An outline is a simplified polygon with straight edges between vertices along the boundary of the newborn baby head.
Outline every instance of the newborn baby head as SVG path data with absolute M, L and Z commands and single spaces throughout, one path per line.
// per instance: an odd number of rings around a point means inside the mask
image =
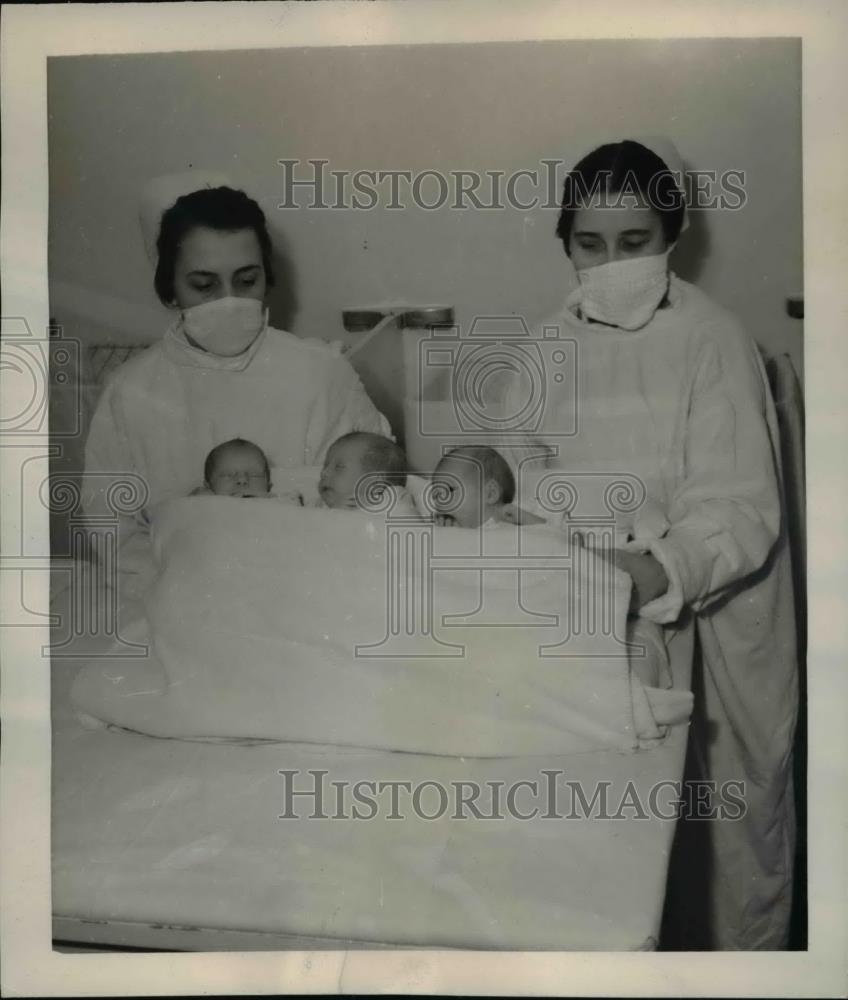
M 401 488 L 406 485 L 407 468 L 406 457 L 402 448 L 388 438 L 369 432 L 351 432 L 334 441 L 326 455 L 319 482 L 319 493 L 326 507 L 354 509 L 358 507 L 356 491 L 357 485 L 365 475 L 370 474 L 367 491 L 370 495 L 373 487 L 381 485 Z
M 252 442 L 236 437 L 213 448 L 206 457 L 204 469 L 205 484 L 213 494 L 241 497 L 267 496 L 270 491 L 270 467 L 264 452 Z
M 442 457 L 435 470 L 432 479 L 432 505 L 438 522 L 450 526 L 475 528 L 489 520 L 499 509 L 513 501 L 515 492 L 515 481 L 511 470 L 505 459 L 491 447 L 475 445 L 456 447 Z

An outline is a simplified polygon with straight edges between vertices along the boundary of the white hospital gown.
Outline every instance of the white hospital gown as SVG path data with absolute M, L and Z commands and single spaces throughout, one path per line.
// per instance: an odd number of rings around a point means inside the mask
M 235 437 L 246 438 L 262 448 L 272 467 L 319 465 L 329 445 L 340 435 L 356 429 L 390 435 L 389 423 L 374 407 L 349 362 L 324 341 L 300 338 L 268 327 L 244 355 L 227 359 L 191 347 L 174 326 L 161 340 L 117 370 L 106 386 L 93 417 L 86 445 L 84 507 L 91 518 L 110 513 L 109 488 L 127 472 L 145 481 L 150 508 L 168 498 L 185 496 L 202 483 L 205 457 L 214 446 Z M 143 524 L 137 516 L 120 517 L 122 570 L 134 570 L 134 552 L 144 560 Z
M 669 919 L 689 940 L 718 949 L 766 949 L 786 947 L 795 835 L 790 761 L 798 700 L 795 628 L 789 560 L 779 496 L 776 418 L 758 349 L 734 319 L 694 287 L 672 276 L 668 303 L 645 328 L 632 333 L 584 322 L 566 310 L 545 324 L 577 342 L 576 433 L 564 438 L 557 433 L 570 427 L 575 402 L 569 380 L 549 381 L 542 423 L 523 445 L 502 446 L 513 465 L 538 441 L 560 449 L 548 466 L 569 473 L 601 472 L 608 482 L 623 473 L 640 477 L 652 505 L 662 510 L 671 526 L 665 534 L 643 543 L 663 565 L 671 583 L 667 593 L 641 609 L 645 617 L 667 626 L 672 667 L 678 677 L 688 675 L 696 626 L 703 663 L 703 680 L 695 679 L 696 709 L 689 749 L 703 779 L 745 781 L 746 814 L 742 820 L 699 823 L 708 854 L 695 860 L 681 855 L 681 873 L 672 869 L 669 900 L 683 900 Z M 515 380 L 505 405 L 511 414 L 528 387 Z M 695 890 L 680 875 L 710 872 L 707 886 Z

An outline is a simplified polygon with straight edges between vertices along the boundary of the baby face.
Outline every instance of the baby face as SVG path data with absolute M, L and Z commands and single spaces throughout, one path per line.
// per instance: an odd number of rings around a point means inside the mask
M 328 451 L 319 481 L 319 493 L 326 507 L 354 509 L 357 507 L 355 496 L 356 485 L 364 474 L 363 459 L 367 446 L 365 442 L 354 440 L 333 444 Z
M 497 500 L 498 488 L 493 481 L 483 485 L 481 468 L 473 460 L 448 457 L 439 463 L 432 477 L 432 500 L 437 522 L 444 525 L 471 528 L 478 527 L 489 518 Z
M 264 456 L 258 448 L 245 445 L 231 445 L 221 451 L 217 457 L 208 485 L 214 494 L 241 497 L 267 496 L 270 489 L 270 483 Z

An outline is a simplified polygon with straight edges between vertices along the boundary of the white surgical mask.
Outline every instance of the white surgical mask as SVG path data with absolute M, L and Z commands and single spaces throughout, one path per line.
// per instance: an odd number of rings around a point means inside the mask
M 181 321 L 183 332 L 195 343 L 210 353 L 222 357 L 234 357 L 246 351 L 264 329 L 267 322 L 267 313 L 259 299 L 228 296 L 185 309 Z
M 584 318 L 593 320 L 630 331 L 637 330 L 646 325 L 653 317 L 668 290 L 668 250 L 662 254 L 629 258 L 578 271 L 577 275 L 580 285 L 568 299 L 568 307 L 578 306 Z

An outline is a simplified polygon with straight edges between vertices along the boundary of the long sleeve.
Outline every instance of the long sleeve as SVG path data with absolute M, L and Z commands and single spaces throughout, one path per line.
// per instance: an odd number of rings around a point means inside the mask
M 85 469 L 83 477 L 82 505 L 87 519 L 90 535 L 102 555 L 102 546 L 99 539 L 117 529 L 118 547 L 127 555 L 127 542 L 145 532 L 140 508 L 144 502 L 146 489 L 143 479 L 135 467 L 120 400 L 113 380 L 105 388 L 92 419 L 85 448 Z
M 667 593 L 644 607 L 641 614 L 663 624 L 676 619 L 684 603 L 699 611 L 721 596 L 729 587 L 762 567 L 779 536 L 781 515 L 778 484 L 768 420 L 769 393 L 754 343 L 736 327 L 706 341 L 696 364 L 684 434 L 682 478 L 671 499 L 668 515 L 671 526 L 665 537 L 650 542 L 648 548 L 663 565 L 671 583 Z
M 328 360 L 325 383 L 320 394 L 316 395 L 309 421 L 305 452 L 306 464 L 316 465 L 322 462 L 327 449 L 338 437 L 353 431 L 364 431 L 392 437 L 392 430 L 387 420 L 376 408 L 368 396 L 354 369 L 347 360 L 338 354 Z
M 527 408 L 527 401 L 534 398 L 534 387 L 525 369 L 519 368 L 505 373 L 503 378 L 488 378 L 483 384 L 483 409 L 497 417 L 497 431 L 486 434 L 490 443 L 508 463 L 516 480 L 517 494 L 520 501 L 540 514 L 550 514 L 538 506 L 534 488 L 538 478 L 548 466 L 555 449 L 543 438 L 546 431 L 544 411 L 527 419 L 523 416 Z
M 85 474 L 83 500 L 84 510 L 91 516 L 104 516 L 110 512 L 110 505 L 106 502 L 110 488 L 122 480 L 122 471 L 131 471 L 133 467 L 119 399 L 112 382 L 106 386 L 93 415 L 85 447 Z

